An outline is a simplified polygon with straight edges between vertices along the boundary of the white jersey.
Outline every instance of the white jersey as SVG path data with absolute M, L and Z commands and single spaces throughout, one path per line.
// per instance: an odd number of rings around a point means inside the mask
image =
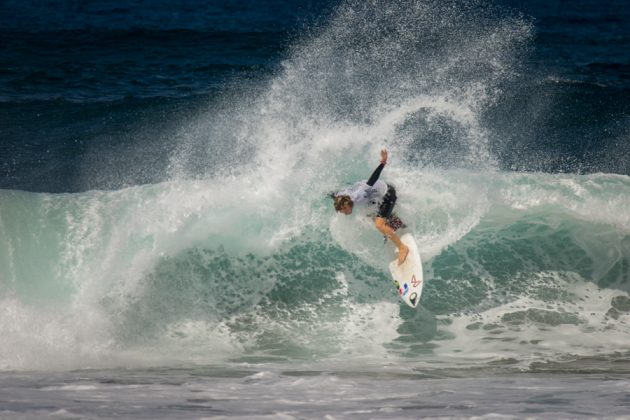
M 366 181 L 360 181 L 345 189 L 337 193 L 337 195 L 346 195 L 350 197 L 354 205 L 362 205 L 373 206 L 380 203 L 387 192 L 388 188 L 387 184 L 381 180 L 377 180 L 373 186 L 369 186 Z

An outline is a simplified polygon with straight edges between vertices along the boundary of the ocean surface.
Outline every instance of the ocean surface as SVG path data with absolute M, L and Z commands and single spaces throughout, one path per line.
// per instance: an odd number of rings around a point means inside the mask
M 0 0 L 0 419 L 403 418 L 629 418 L 630 409 L 630 1 L 408 0 L 108 1 Z M 385 146 L 391 157 L 382 177 L 398 189 L 397 211 L 417 240 L 426 281 L 420 306 L 413 311 L 398 298 L 386 266 L 395 255 L 366 217 L 335 215 L 327 193 L 369 176 Z

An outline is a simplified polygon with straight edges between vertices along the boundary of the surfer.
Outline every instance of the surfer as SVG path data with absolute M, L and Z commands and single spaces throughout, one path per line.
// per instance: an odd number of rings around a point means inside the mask
M 378 179 L 387 162 L 388 154 L 386 148 L 381 151 L 381 160 L 379 165 L 374 171 L 368 180 L 358 182 L 347 188 L 332 195 L 334 203 L 335 210 L 346 215 L 350 215 L 353 211 L 354 205 L 364 205 L 378 207 L 374 219 L 375 227 L 395 244 L 398 249 L 398 265 L 402 264 L 405 260 L 409 251 L 408 247 L 404 244 L 396 234 L 394 230 L 402 225 L 402 222 L 392 214 L 397 198 L 394 187 Z

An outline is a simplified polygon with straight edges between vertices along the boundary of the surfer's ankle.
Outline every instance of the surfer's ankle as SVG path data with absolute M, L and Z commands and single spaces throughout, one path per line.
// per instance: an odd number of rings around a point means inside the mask
M 401 265 L 406 259 L 409 253 L 409 249 L 406 245 L 402 244 L 400 245 L 399 252 L 398 265 Z

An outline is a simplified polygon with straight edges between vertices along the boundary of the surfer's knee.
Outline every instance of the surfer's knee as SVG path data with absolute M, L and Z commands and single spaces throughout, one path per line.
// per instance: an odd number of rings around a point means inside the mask
M 381 228 L 385 226 L 386 225 L 386 221 L 384 218 L 380 217 L 376 217 L 374 220 L 375 225 L 377 228 Z

